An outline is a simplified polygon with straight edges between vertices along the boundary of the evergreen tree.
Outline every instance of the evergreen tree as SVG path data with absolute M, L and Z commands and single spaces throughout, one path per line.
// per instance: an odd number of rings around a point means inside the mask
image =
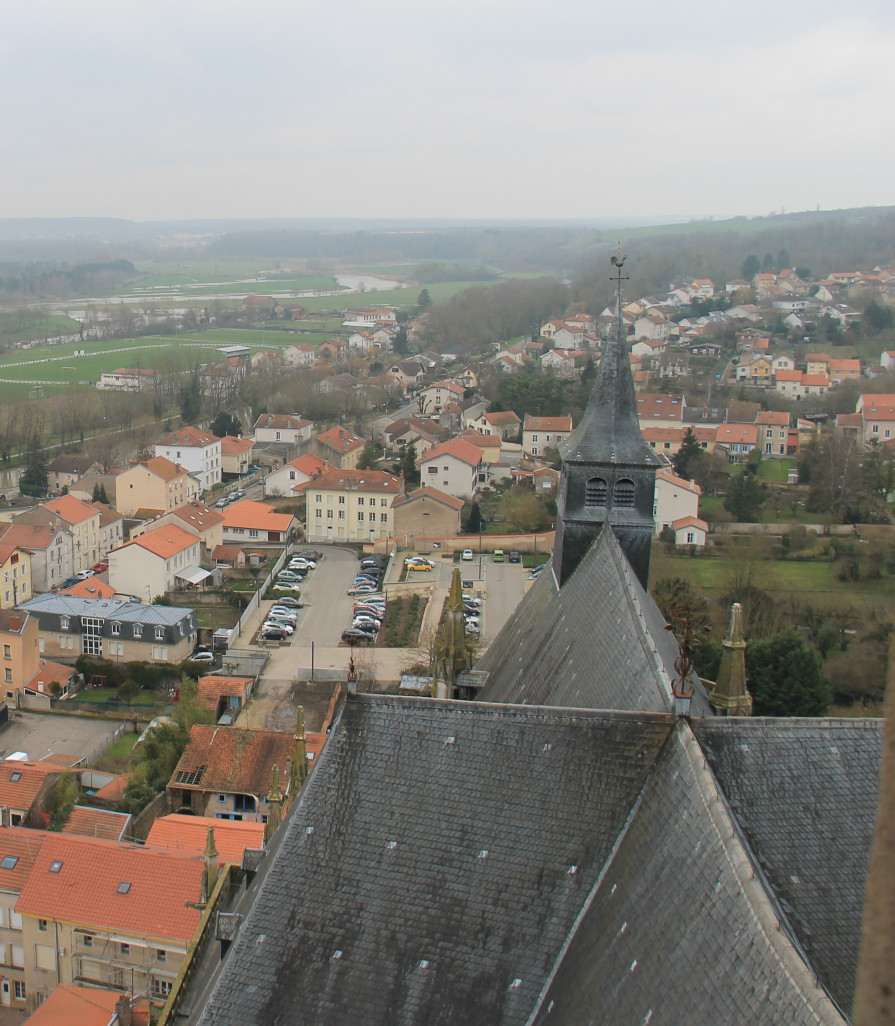
M 179 401 L 183 423 L 192 423 L 199 417 L 201 410 L 201 391 L 199 383 L 198 374 L 193 374 L 189 381 L 181 390 L 179 396 Z
M 47 464 L 44 452 L 40 444 L 36 439 L 32 439 L 28 447 L 25 458 L 25 465 L 19 480 L 19 491 L 25 496 L 40 496 L 46 494 L 48 485 L 48 473 Z
M 93 490 L 92 497 L 92 502 L 99 502 L 108 506 L 109 503 L 104 484 L 96 483 Z
M 786 631 L 749 644 L 746 650 L 746 665 L 749 689 L 754 701 L 754 716 L 826 716 L 830 710 L 831 696 L 829 682 L 822 672 L 822 659 L 817 650 L 809 646 L 793 631 Z
M 365 445 L 358 460 L 357 469 L 364 470 L 372 468 L 375 464 L 378 458 L 378 454 L 376 448 L 373 444 L 368 442 Z
M 427 288 L 423 288 L 419 294 L 417 301 L 417 310 L 421 313 L 428 309 L 432 304 L 431 296 Z
M 749 254 L 745 259 L 742 266 L 742 276 L 746 281 L 751 281 L 760 270 L 760 263 L 758 257 L 753 254 Z
M 470 534 L 477 534 L 481 531 L 485 530 L 487 523 L 480 509 L 478 502 L 473 501 L 470 508 L 470 512 L 464 526 L 464 532 Z
M 396 329 L 392 342 L 392 347 L 396 355 L 403 358 L 408 354 L 409 350 L 407 331 L 405 327 L 402 326 Z
M 704 453 L 692 428 L 688 427 L 680 448 L 672 460 L 675 471 L 679 476 L 692 480 L 695 475 L 697 466 L 702 459 Z
M 741 523 L 755 523 L 760 521 L 764 497 L 762 488 L 756 477 L 752 473 L 744 472 L 731 477 L 724 501 L 724 508 L 731 513 L 735 521 Z
M 420 472 L 417 462 L 417 451 L 414 443 L 410 443 L 405 448 L 398 466 L 398 472 L 403 475 L 406 487 L 418 486 L 420 482 Z
M 222 438 L 226 436 L 237 436 L 241 435 L 242 427 L 240 419 L 223 410 L 214 419 L 211 424 L 209 429 L 212 435 Z

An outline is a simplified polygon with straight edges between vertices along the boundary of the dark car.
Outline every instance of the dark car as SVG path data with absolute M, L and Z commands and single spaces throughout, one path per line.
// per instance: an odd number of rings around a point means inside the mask
M 304 608 L 303 602 L 290 596 L 285 596 L 277 598 L 277 603 L 280 605 L 295 609 L 300 609 Z
M 343 631 L 341 635 L 341 640 L 349 644 L 365 643 L 371 643 L 375 638 L 375 634 L 356 628 L 350 628 Z
M 284 630 L 269 626 L 271 627 L 266 627 L 261 631 L 260 636 L 263 640 L 271 640 L 282 641 L 287 639 L 287 632 Z
M 512 550 L 514 551 L 510 551 L 507 558 L 509 563 L 517 563 L 517 564 L 521 562 L 521 557 L 518 551 Z

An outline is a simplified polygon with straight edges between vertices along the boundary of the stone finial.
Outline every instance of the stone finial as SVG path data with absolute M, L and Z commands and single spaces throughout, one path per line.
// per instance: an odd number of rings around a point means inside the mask
M 743 617 L 741 604 L 733 603 L 728 634 L 722 642 L 723 653 L 717 682 L 710 696 L 710 703 L 719 715 L 749 716 L 752 711 L 752 699 L 747 689 L 745 659 L 746 642 L 743 637 Z

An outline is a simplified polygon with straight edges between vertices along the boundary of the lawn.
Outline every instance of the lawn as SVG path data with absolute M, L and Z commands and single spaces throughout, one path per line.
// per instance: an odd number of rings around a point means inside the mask
M 119 774 L 128 772 L 133 768 L 137 761 L 133 754 L 133 750 L 139 735 L 135 733 L 125 733 L 120 736 L 102 755 L 95 765 L 97 769 Z
M 110 688 L 100 688 L 90 687 L 83 690 L 69 701 L 80 704 L 102 705 L 107 704 L 118 705 L 122 704 L 118 697 L 116 689 Z M 123 704 L 142 707 L 153 707 L 164 703 L 164 696 L 157 693 L 140 690 L 129 702 Z

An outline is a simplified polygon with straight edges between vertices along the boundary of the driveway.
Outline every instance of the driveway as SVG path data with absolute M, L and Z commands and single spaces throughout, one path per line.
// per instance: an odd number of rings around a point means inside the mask
M 71 715 L 16 711 L 10 713 L 10 722 L 0 730 L 0 756 L 5 757 L 14 752 L 25 751 L 31 760 L 38 761 L 53 753 L 85 758 L 90 762 L 95 761 L 113 743 L 115 731 L 122 721 L 98 719 Z

